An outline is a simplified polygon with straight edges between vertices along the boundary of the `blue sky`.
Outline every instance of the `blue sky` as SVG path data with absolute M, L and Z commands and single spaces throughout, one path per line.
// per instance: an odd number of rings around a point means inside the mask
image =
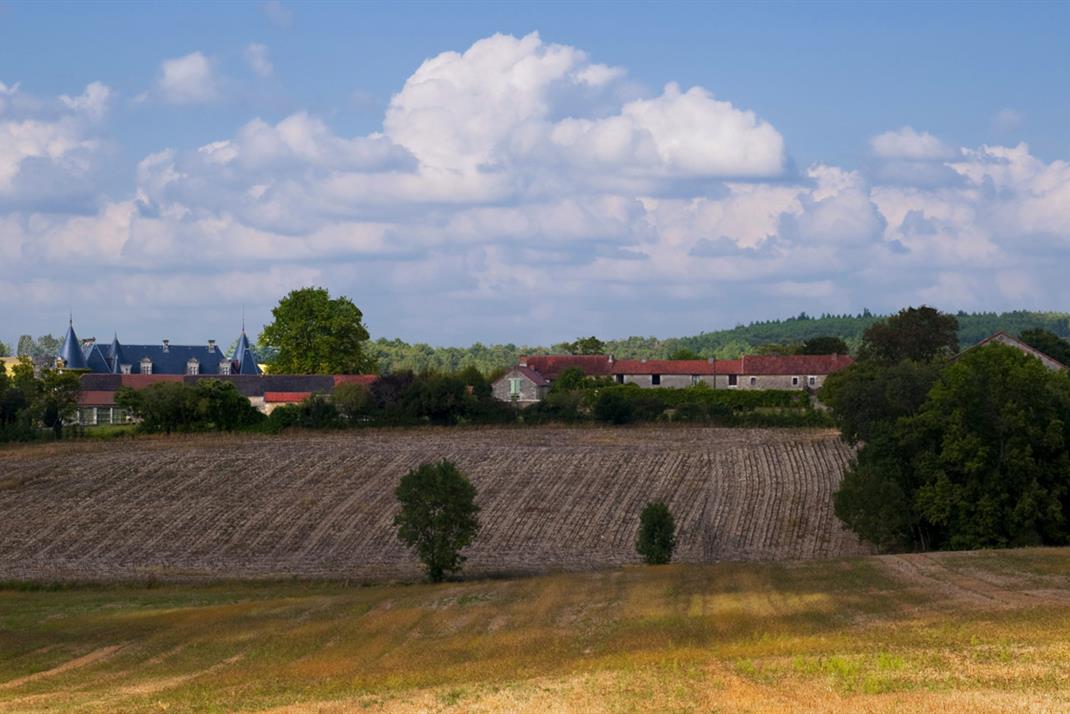
M 888 310 L 925 301 L 947 309 L 1065 308 L 1070 295 L 1058 268 L 1070 247 L 1070 96 L 1062 89 L 1070 62 L 1070 4 L 689 3 L 391 4 L 293 3 L 20 3 L 0 0 L 0 290 L 6 305 L 0 339 L 59 330 L 70 307 L 83 334 L 118 333 L 127 340 L 229 340 L 244 308 L 255 330 L 286 289 L 321 284 L 361 305 L 373 335 L 452 345 L 484 341 L 546 343 L 582 335 L 690 334 L 743 321 L 826 311 Z

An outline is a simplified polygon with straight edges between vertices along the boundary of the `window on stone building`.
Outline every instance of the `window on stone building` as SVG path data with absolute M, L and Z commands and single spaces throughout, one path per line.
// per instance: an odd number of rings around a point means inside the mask
M 799 376 L 794 376 L 791 378 L 791 382 L 792 386 L 799 386 L 800 380 Z
M 738 376 L 734 374 L 730 374 L 732 375 L 728 375 L 728 386 L 738 386 Z
M 657 374 L 651 374 L 651 385 L 661 385 L 661 375 Z
M 692 375 L 691 379 L 691 383 L 693 386 L 696 385 L 700 384 L 702 378 L 698 375 Z
M 519 396 L 521 393 L 521 386 L 522 380 L 519 378 L 509 378 L 509 392 L 510 396 Z
M 152 374 L 152 363 L 150 359 L 146 358 L 141 361 L 140 366 L 140 373 L 144 375 L 147 374 Z
M 231 375 L 231 362 L 228 360 L 220 362 L 219 370 L 219 375 Z
M 808 379 L 808 383 L 811 387 L 816 385 L 816 376 L 808 376 L 807 381 Z
M 199 374 L 199 363 L 197 359 L 193 358 L 189 360 L 188 359 L 186 373 L 188 375 L 195 376 Z
M 750 376 L 749 382 L 750 386 L 756 386 L 757 384 L 757 377 L 752 376 L 751 378 Z

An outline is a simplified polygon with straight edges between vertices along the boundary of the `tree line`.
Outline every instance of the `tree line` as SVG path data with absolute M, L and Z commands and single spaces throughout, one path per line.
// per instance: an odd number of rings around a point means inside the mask
M 0 442 L 29 441 L 38 438 L 42 427 L 51 430 L 55 438 L 62 438 L 65 423 L 71 420 L 77 412 L 77 399 L 80 386 L 77 374 L 47 368 L 36 375 L 32 360 L 27 357 L 20 360 L 9 373 L 0 363 Z
M 423 372 L 454 373 L 472 366 L 491 378 L 518 362 L 520 356 L 556 353 L 581 354 L 611 354 L 620 359 L 680 359 L 735 358 L 747 354 L 795 354 L 819 338 L 837 341 L 823 345 L 824 354 L 845 351 L 855 354 L 862 345 L 864 332 L 884 319 L 866 310 L 856 314 L 809 316 L 806 312 L 784 319 L 752 322 L 729 329 L 676 338 L 634 337 L 604 340 L 591 336 L 550 345 L 476 344 L 465 347 L 440 347 L 385 338 L 370 339 L 361 310 L 345 296 L 331 297 L 325 288 L 311 287 L 295 290 L 282 298 L 272 312 L 272 322 L 266 325 L 254 344 L 254 351 L 274 372 L 293 374 Z M 1059 338 L 1070 338 L 1070 313 L 1013 311 L 1009 312 L 956 313 L 958 343 L 969 346 L 1000 330 L 1015 335 L 1032 330 L 1043 330 Z M 20 336 L 15 354 L 29 356 L 40 365 L 54 358 L 61 341 L 48 333 L 35 339 L 28 335 Z M 0 355 L 10 352 L 0 342 Z

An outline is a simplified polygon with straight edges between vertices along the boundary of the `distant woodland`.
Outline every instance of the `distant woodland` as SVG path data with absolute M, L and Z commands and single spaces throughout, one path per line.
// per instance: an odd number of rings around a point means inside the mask
M 634 337 L 603 341 L 605 351 L 617 358 L 666 359 L 685 351 L 702 357 L 734 358 L 744 354 L 754 354 L 771 345 L 795 345 L 813 337 L 830 336 L 842 338 L 854 353 L 865 329 L 885 316 L 865 312 L 855 315 L 823 315 L 814 318 L 805 313 L 785 319 L 756 322 L 729 329 L 676 338 Z M 370 355 L 376 360 L 380 371 L 411 370 L 417 372 L 429 370 L 451 372 L 473 365 L 487 374 L 511 366 L 520 355 L 569 352 L 573 346 L 568 343 L 546 346 L 488 345 L 477 343 L 469 347 L 434 347 L 423 343 L 411 344 L 398 340 L 378 339 L 368 343 Z M 1002 313 L 957 313 L 959 344 L 965 348 L 998 331 L 1016 335 L 1027 329 L 1042 328 L 1064 338 L 1070 337 L 1070 313 L 1015 311 Z
M 884 316 L 865 312 L 855 315 L 823 315 L 814 318 L 805 313 L 785 319 L 756 322 L 727 329 L 678 338 L 632 337 L 621 339 L 604 339 L 600 346 L 608 353 L 620 358 L 666 359 L 684 353 L 701 357 L 734 358 L 744 354 L 753 354 L 775 345 L 792 346 L 815 337 L 830 336 L 842 338 L 853 353 L 859 345 L 863 331 Z M 451 372 L 474 366 L 487 375 L 514 365 L 520 355 L 571 352 L 577 343 L 567 343 L 545 346 L 476 343 L 468 347 L 435 347 L 422 343 L 409 344 L 399 339 L 381 338 L 367 342 L 368 356 L 373 359 L 379 372 L 392 372 L 401 370 Z M 1064 338 L 1070 338 L 1070 313 L 1014 311 L 1002 313 L 957 313 L 959 344 L 966 347 L 1000 330 L 1016 336 L 1026 329 L 1042 328 Z M 17 352 L 42 360 L 50 359 L 58 349 L 59 340 L 49 334 L 35 340 L 27 335 L 19 339 Z M 253 347 L 262 362 L 270 359 L 274 351 L 259 344 Z

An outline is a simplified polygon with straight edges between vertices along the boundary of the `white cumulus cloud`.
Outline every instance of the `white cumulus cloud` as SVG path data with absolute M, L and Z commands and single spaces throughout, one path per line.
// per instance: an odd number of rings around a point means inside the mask
M 926 160 L 948 159 L 954 156 L 954 150 L 936 137 L 927 132 L 919 132 L 908 126 L 904 126 L 898 130 L 888 131 L 876 136 L 871 139 L 871 148 L 876 156 L 887 159 Z
M 61 95 L 60 100 L 67 108 L 77 112 L 82 112 L 94 119 L 100 119 L 107 113 L 110 101 L 114 98 L 115 91 L 99 81 L 88 84 L 81 95 L 74 97 L 66 95 Z
M 184 56 L 166 60 L 162 62 L 156 88 L 165 102 L 177 104 L 186 104 L 212 102 L 220 97 L 218 82 L 211 60 L 200 52 L 194 52 Z
M 757 112 L 707 88 L 668 85 L 637 96 L 623 69 L 596 63 L 581 49 L 530 36 L 496 35 L 425 60 L 392 96 L 380 131 L 352 135 L 332 127 L 330 117 L 300 110 L 280 117 L 250 117 L 235 131 L 203 138 L 198 149 L 163 145 L 140 161 L 128 193 L 99 196 L 91 211 L 53 211 L 23 199 L 27 185 L 54 187 L 60 177 L 83 176 L 98 149 L 100 121 L 112 96 L 103 85 L 53 102 L 38 116 L 0 114 L 0 287 L 13 297 L 11 311 L 66 310 L 73 293 L 55 288 L 71 283 L 86 312 L 121 307 L 173 318 L 174 304 L 188 305 L 190 331 L 200 337 L 204 321 L 223 320 L 220 301 L 262 300 L 264 313 L 284 290 L 312 281 L 353 298 L 365 310 L 374 333 L 452 343 L 492 338 L 546 343 L 572 335 L 683 334 L 770 316 L 898 307 L 926 301 L 947 309 L 1049 308 L 1070 302 L 1070 289 L 1061 268 L 1070 258 L 1070 162 L 1036 157 L 1027 145 L 957 146 L 909 126 L 872 137 L 870 159 L 857 169 L 820 162 L 795 172 L 783 136 Z M 198 53 L 172 61 L 170 96 L 159 85 L 154 96 L 192 102 L 218 96 L 219 86 L 209 59 Z M 17 96 L 13 85 L 1 85 L 0 100 Z M 94 271 L 89 288 L 71 277 Z

